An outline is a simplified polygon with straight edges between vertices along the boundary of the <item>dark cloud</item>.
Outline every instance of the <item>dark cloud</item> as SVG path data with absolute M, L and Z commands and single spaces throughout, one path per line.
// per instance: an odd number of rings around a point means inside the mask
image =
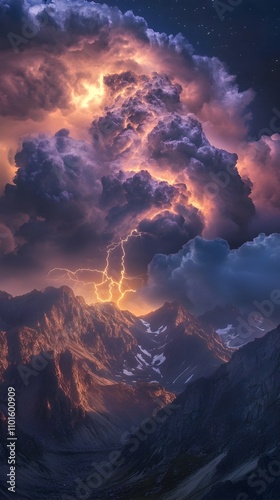
M 92 149 L 85 142 L 73 140 L 69 135 L 69 131 L 62 129 L 52 138 L 40 136 L 24 141 L 21 152 L 17 153 L 15 159 L 18 170 L 14 180 L 15 185 L 13 191 L 22 204 L 22 210 L 34 210 L 36 214 L 43 217 L 59 219 L 61 215 L 65 220 L 66 214 L 64 207 L 66 203 L 69 218 L 73 217 L 73 211 L 78 217 L 87 218 L 82 209 L 84 202 L 90 203 L 97 199 L 101 191 L 101 187 L 98 175 L 98 166 L 94 161 Z M 75 206 L 74 210 L 69 212 L 70 205 Z
M 236 250 L 231 250 L 225 240 L 219 239 L 208 241 L 198 237 L 188 243 L 178 253 L 171 255 L 156 255 L 149 267 L 149 286 L 143 293 L 151 297 L 160 297 L 165 300 L 179 300 L 199 314 L 211 309 L 218 305 L 234 304 L 244 310 L 248 311 L 254 309 L 254 301 L 260 301 L 269 300 L 273 290 L 279 289 L 280 265 L 280 234 L 273 234 L 267 237 L 263 233 L 251 242 L 247 242 Z
M 63 50 L 63 48 L 77 45 L 82 37 L 88 37 L 93 42 L 96 37 L 100 36 L 105 27 L 109 27 L 110 15 L 110 11 L 105 5 L 91 4 L 87 2 L 82 2 L 74 1 L 70 3 L 62 0 L 57 4 L 51 2 L 45 3 L 35 0 L 9 0 L 1 3 L 0 8 L 0 17 L 2 21 L 1 40 L 1 45 L 4 50 L 10 47 L 11 41 L 8 36 L 11 32 L 17 37 L 26 37 L 29 43 L 29 48 L 35 45 L 47 46 L 54 52 Z M 15 38 L 15 43 L 20 42 L 20 39 Z M 21 45 L 21 49 L 24 49 L 24 41 Z M 111 9 L 112 15 L 115 9 Z
M 99 207 L 99 200 L 102 190 L 100 178 L 101 172 L 94 160 L 92 148 L 82 141 L 78 141 L 71 138 L 68 130 L 62 129 L 53 137 L 40 136 L 27 139 L 23 142 L 22 149 L 15 158 L 18 168 L 13 185 L 7 185 L 4 194 L 0 199 L 1 214 L 0 219 L 11 229 L 17 242 L 17 252 L 12 260 L 20 259 L 23 254 L 34 253 L 35 248 L 45 245 L 54 245 L 64 252 L 74 251 L 79 247 L 86 246 L 90 243 L 98 241 L 98 234 L 104 232 L 104 216 L 102 211 Z
M 152 160 L 157 162 L 160 166 L 185 175 L 186 182 L 190 181 L 190 188 L 192 192 L 199 200 L 210 199 L 214 201 L 215 209 L 218 215 L 215 219 L 219 228 L 222 233 L 222 221 L 228 221 L 234 224 L 241 234 L 246 235 L 246 228 L 255 213 L 254 206 L 249 196 L 251 191 L 249 183 L 245 183 L 241 178 L 236 168 L 237 156 L 226 151 L 213 147 L 206 138 L 200 122 L 192 116 L 183 116 L 174 113 L 164 121 L 160 121 L 148 136 L 148 149 Z M 237 231 L 233 231 L 235 238 Z
M 71 137 L 68 130 L 62 129 L 52 137 L 42 135 L 24 139 L 21 151 L 14 157 L 18 168 L 13 184 L 8 184 L 0 201 L 2 229 L 7 241 L 2 245 L 4 253 L 11 252 L 10 259 L 5 258 L 5 265 L 28 266 L 36 254 L 36 262 L 40 265 L 40 258 L 42 254 L 42 265 L 49 265 L 45 260 L 45 254 L 49 248 L 49 256 L 59 253 L 61 259 L 68 253 L 90 258 L 94 247 L 98 246 L 100 250 L 94 252 L 96 258 L 103 259 L 106 246 L 110 241 L 124 236 L 144 218 L 143 227 L 148 239 L 152 236 L 158 240 L 150 252 L 150 242 L 145 243 L 146 253 L 140 266 L 141 272 L 145 272 L 148 263 L 164 242 L 160 235 L 165 223 L 158 216 L 148 228 L 149 219 L 145 219 L 145 215 L 151 211 L 151 218 L 155 212 L 171 208 L 179 196 L 179 186 L 173 186 L 164 181 L 158 181 L 146 170 L 132 175 L 124 172 L 104 174 L 104 164 L 95 159 L 95 149 L 85 142 L 76 140 Z M 168 215 L 169 223 L 174 225 L 174 245 L 175 249 L 202 228 L 198 214 L 189 207 L 188 212 L 190 216 L 187 223 L 181 216 Z
M 104 77 L 104 82 L 106 86 L 110 88 L 111 92 L 115 94 L 122 92 L 128 93 L 134 91 L 140 105 L 144 102 L 152 107 L 152 109 L 158 110 L 161 108 L 170 111 L 174 111 L 180 107 L 180 95 L 182 92 L 182 88 L 179 84 L 173 83 L 167 75 L 160 75 L 155 72 L 148 78 L 146 75 L 138 76 L 131 71 L 109 75 Z M 133 106 L 138 102 L 130 99 L 122 104 L 124 114 L 128 117 L 133 114 Z M 130 107 L 132 105 L 132 112 L 131 114 Z
M 151 157 L 159 161 L 163 160 L 163 162 L 169 161 L 171 169 L 179 171 L 187 167 L 191 159 L 201 152 L 206 151 L 202 149 L 210 146 L 203 133 L 201 124 L 198 120 L 191 116 L 171 115 L 167 121 L 160 120 L 148 136 L 148 146 Z
M 152 208 L 159 209 L 170 208 L 175 198 L 179 193 L 177 188 L 168 184 L 167 182 L 154 180 L 148 171 L 142 171 L 128 178 L 123 183 L 117 178 L 112 177 L 103 180 L 103 184 L 106 188 L 106 198 L 109 190 L 115 198 L 117 192 L 119 195 L 119 201 L 124 200 L 124 203 L 113 206 L 110 210 L 107 219 L 110 224 L 115 223 L 128 216 L 136 216 Z
M 103 160 L 112 161 L 119 157 L 121 154 L 128 153 L 133 145 L 137 140 L 137 136 L 133 128 L 129 125 L 125 126 L 125 120 L 121 113 L 117 111 L 113 112 L 109 110 L 104 117 L 101 117 L 93 123 L 90 130 L 93 140 L 94 145 L 98 154 Z
M 138 78 L 135 73 L 131 71 L 127 71 L 120 74 L 116 74 L 108 75 L 104 77 L 104 82 L 106 86 L 110 89 L 112 93 L 117 93 L 122 91 L 128 87 L 130 88 L 135 86 L 138 82 Z
M 101 207 L 107 207 L 111 208 L 119 204 L 125 204 L 125 193 L 123 189 L 123 183 L 126 177 L 124 172 L 120 171 L 119 173 L 115 175 L 111 174 L 107 176 L 103 176 L 101 180 L 102 184 Z
M 159 182 L 152 179 L 152 177 L 148 171 L 142 171 L 125 181 L 123 185 L 128 205 L 137 210 L 148 208 L 152 206 L 159 208 L 170 206 L 177 192 L 176 188 L 163 181 Z
M 157 253 L 167 254 L 179 252 L 183 245 L 196 236 L 202 233 L 203 227 L 203 218 L 201 213 L 195 208 L 190 206 L 185 212 L 185 216 L 168 212 L 167 210 L 157 215 L 152 219 L 143 219 L 138 226 L 138 230 L 141 234 L 140 238 L 130 240 L 126 250 L 126 262 L 128 271 L 133 275 L 142 273 Z
M 34 66 L 34 61 L 23 60 L 17 55 L 16 59 L 6 60 L 1 61 L 3 70 L 0 87 L 0 115 L 5 116 L 14 117 L 20 119 L 32 118 L 36 120 L 40 119 L 45 112 L 49 112 L 58 108 L 66 110 L 69 106 L 69 102 L 71 77 L 66 67 L 63 63 L 52 57 L 39 57 Z M 0 61 L 3 59 L 0 55 Z

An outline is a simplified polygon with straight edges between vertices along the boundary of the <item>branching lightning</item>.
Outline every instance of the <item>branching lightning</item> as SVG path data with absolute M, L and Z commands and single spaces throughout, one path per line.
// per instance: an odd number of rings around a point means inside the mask
M 127 281 L 140 280 L 143 282 L 143 278 L 137 277 L 131 278 L 126 275 L 126 267 L 125 263 L 126 253 L 125 246 L 131 238 L 138 238 L 143 234 L 134 228 L 127 237 L 119 239 L 120 241 L 111 243 L 107 248 L 105 268 L 103 270 L 87 268 L 81 268 L 74 271 L 64 268 L 54 268 L 48 272 L 48 276 L 52 279 L 59 281 L 66 279 L 77 284 L 86 285 L 93 285 L 95 294 L 98 301 L 104 303 L 114 301 L 118 304 L 122 301 L 127 293 L 135 293 L 136 290 L 127 286 Z M 118 280 L 115 277 L 115 273 L 111 263 L 112 253 L 119 249 L 120 251 L 120 276 Z M 89 274 L 94 273 L 102 276 L 100 282 L 92 281 L 86 281 L 80 278 L 80 274 Z M 107 292 L 105 297 L 103 296 L 102 291 L 105 288 Z M 55 277 L 56 273 L 59 273 L 59 277 Z

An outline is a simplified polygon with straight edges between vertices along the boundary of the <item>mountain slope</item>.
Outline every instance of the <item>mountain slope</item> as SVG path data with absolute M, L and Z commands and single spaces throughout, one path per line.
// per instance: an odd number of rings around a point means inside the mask
M 166 304 L 157 311 L 140 319 L 126 311 L 122 311 L 112 303 L 88 305 L 68 287 L 58 289 L 50 287 L 43 292 L 34 291 L 21 297 L 14 297 L 4 292 L 0 292 L 0 415 L 7 415 L 7 386 L 13 386 L 16 390 L 17 418 L 17 433 L 22 446 L 18 455 L 18 481 L 21 486 L 22 498 L 32 498 L 32 491 L 36 491 L 38 497 L 55 499 L 58 491 L 71 481 L 71 471 L 87 468 L 93 454 L 98 460 L 113 449 L 120 449 L 124 434 L 134 432 L 135 427 L 152 415 L 155 409 L 162 408 L 173 401 L 175 392 L 179 392 L 193 379 L 209 374 L 231 356 L 232 351 L 223 347 L 214 331 L 201 325 L 197 319 L 177 304 Z M 5 417 L 2 423 L 2 443 L 5 442 Z M 0 477 L 5 477 L 6 470 L 5 465 L 0 471 Z M 0 448 L 0 455 L 6 455 L 3 443 Z
M 217 307 L 199 317 L 200 322 L 205 326 L 211 325 L 213 329 L 217 332 L 223 344 L 228 347 L 236 349 L 252 341 L 256 338 L 260 338 L 277 326 L 273 320 L 263 316 L 258 310 L 251 311 L 251 314 L 242 314 L 236 306 L 226 306 L 222 307 L 218 306 Z
M 167 303 L 159 309 L 147 315 L 135 322 L 132 330 L 138 342 L 125 357 L 124 368 L 122 376 L 122 380 L 145 380 L 156 381 L 172 392 L 178 393 L 185 389 L 187 384 L 203 376 L 210 376 L 218 366 L 230 359 L 233 350 L 225 347 L 213 328 L 202 324 L 196 317 L 177 303 Z
M 134 387 L 128 387 L 113 375 L 123 367 L 123 358 L 137 343 L 130 329 L 136 320 L 130 313 L 121 311 L 112 304 L 88 306 L 66 286 L 59 289 L 49 288 L 42 292 L 34 291 L 22 297 L 13 298 L 5 293 L 0 296 L 0 313 L 6 329 L 0 332 L 0 343 L 2 350 L 0 369 L 4 386 L 8 384 L 13 385 L 17 388 L 17 400 L 20 424 L 29 432 L 37 432 L 40 436 L 48 430 L 56 444 L 63 436 L 71 435 L 72 444 L 75 437 L 76 424 L 87 422 L 86 426 L 92 430 L 96 447 L 114 442 L 128 426 L 151 413 L 155 407 L 155 401 L 159 400 L 163 404 L 167 403 L 174 397 L 156 385 L 143 383 Z M 88 440 L 79 436 L 76 445 L 85 446 Z M 95 424 L 98 430 L 93 429 Z
M 131 453 L 131 444 L 125 450 L 126 463 L 115 478 L 114 489 L 116 498 L 127 498 L 140 499 L 146 490 L 152 498 L 184 500 L 193 498 L 197 500 L 234 500 L 245 491 L 244 498 L 255 498 L 258 485 L 247 477 L 253 471 L 258 477 L 258 468 L 260 464 L 273 462 L 280 453 L 280 429 L 279 425 L 280 405 L 280 327 L 260 339 L 256 340 L 237 351 L 229 362 L 221 367 L 208 379 L 201 379 L 189 385 L 186 389 L 173 403 L 178 406 L 177 410 L 146 439 L 135 453 Z M 267 483 L 262 499 L 267 500 L 279 498 L 280 477 L 275 475 Z M 122 493 L 118 492 L 118 480 L 131 485 L 125 489 L 122 484 Z
M 40 354 L 42 351 L 55 352 L 69 351 L 76 359 L 85 360 L 94 374 L 117 382 L 123 382 L 132 386 L 138 382 L 156 382 L 173 392 L 180 392 L 185 388 L 185 384 L 202 376 L 211 374 L 216 368 L 229 359 L 233 351 L 223 346 L 219 337 L 211 327 L 205 325 L 178 304 L 166 304 L 156 311 L 140 319 L 125 311 L 121 311 L 113 303 L 86 305 L 82 297 L 76 297 L 70 288 L 64 287 L 57 289 L 51 287 L 42 292 L 34 291 L 22 297 L 13 297 L 3 292 L 0 295 L 0 345 L 3 345 L 3 355 L 0 361 L 0 373 L 7 368 L 8 359 L 19 365 L 29 362 L 32 356 Z
M 164 406 L 174 399 L 174 395 L 157 385 L 144 382 L 132 386 L 117 380 L 115 373 L 122 369 L 124 356 L 137 342 L 130 330 L 136 319 L 130 313 L 121 311 L 112 304 L 88 306 L 66 286 L 59 289 L 49 288 L 42 292 L 34 291 L 22 297 L 13 297 L 2 292 L 0 296 L 0 315 L 1 319 L 0 340 L 1 355 L 0 362 L 0 414 L 3 418 L 0 428 L 1 439 L 0 456 L 4 457 L 0 469 L 0 479 L 6 482 L 7 464 L 7 450 L 5 446 L 7 431 L 6 419 L 7 411 L 7 387 L 12 386 L 16 391 L 18 452 L 17 457 L 18 472 L 17 481 L 22 499 L 33 499 L 36 490 L 38 498 L 54 498 L 56 494 L 69 479 L 69 471 L 76 470 L 95 453 L 97 457 L 111 450 L 120 448 L 122 435 L 144 419 L 150 416 L 155 409 Z

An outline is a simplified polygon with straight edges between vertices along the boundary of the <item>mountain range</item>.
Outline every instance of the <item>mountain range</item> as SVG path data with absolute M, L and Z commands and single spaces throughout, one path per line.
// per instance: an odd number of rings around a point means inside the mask
M 230 348 L 236 349 L 250 342 L 254 341 L 255 338 L 261 338 L 270 331 L 276 328 L 275 318 L 267 317 L 259 311 L 255 309 L 249 312 L 243 313 L 234 305 L 230 306 L 218 306 L 199 317 L 200 322 L 207 327 L 211 325 L 221 339 L 223 344 L 224 345 Z
M 280 429 L 279 425 L 280 409 L 280 327 L 261 338 L 249 343 L 234 353 L 230 361 L 219 368 L 209 378 L 202 378 L 190 384 L 175 400 L 173 404 L 176 410 L 143 441 L 139 442 L 139 448 L 132 453 L 132 438 L 123 452 L 124 464 L 115 475 L 113 483 L 114 498 L 139 499 L 146 497 L 165 500 L 250 500 L 259 498 L 263 500 L 279 500 L 280 482 Z M 121 480 L 121 488 L 117 487 Z
M 100 463 L 113 451 L 122 452 L 123 464 L 91 498 L 144 498 L 147 494 L 151 498 L 204 498 L 198 491 L 202 486 L 205 499 L 231 498 L 228 491 L 236 491 L 228 484 L 234 479 L 238 489 L 245 475 L 257 462 L 273 455 L 278 445 L 277 414 L 279 417 L 279 334 L 278 329 L 238 350 L 230 348 L 224 343 L 215 323 L 216 311 L 210 319 L 196 317 L 178 303 L 166 303 L 160 309 L 139 318 L 127 311 L 122 311 L 113 303 L 88 305 L 68 287 L 48 288 L 42 292 L 35 290 L 19 298 L 0 291 L 0 432 L 1 436 L 0 453 L 0 491 L 6 499 L 7 450 L 5 444 L 7 429 L 7 388 L 12 385 L 16 390 L 17 420 L 18 500 L 44 499 L 57 500 L 76 489 L 72 477 L 85 478 L 93 459 Z M 131 455 L 126 444 L 128 435 L 133 435 L 142 423 L 153 418 L 156 412 L 167 412 L 169 418 L 140 444 L 136 452 Z M 168 411 L 175 404 L 176 412 Z

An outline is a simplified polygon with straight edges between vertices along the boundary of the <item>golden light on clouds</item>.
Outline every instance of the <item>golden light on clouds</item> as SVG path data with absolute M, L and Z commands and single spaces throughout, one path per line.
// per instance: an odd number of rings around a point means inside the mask
M 81 109 L 90 108 L 96 108 L 96 104 L 101 102 L 105 95 L 105 91 L 103 79 L 103 75 L 101 74 L 96 85 L 91 84 L 89 81 L 84 81 L 80 82 L 79 87 L 79 94 L 74 90 L 72 91 L 71 102 L 77 110 Z

